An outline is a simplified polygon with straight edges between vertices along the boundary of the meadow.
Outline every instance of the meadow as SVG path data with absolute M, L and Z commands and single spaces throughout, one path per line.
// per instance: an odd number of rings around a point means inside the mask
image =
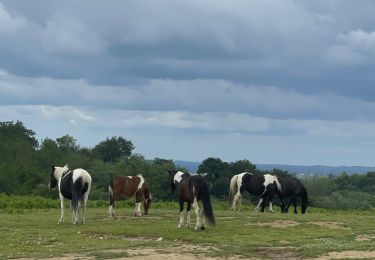
M 192 228 L 177 229 L 178 215 L 178 206 L 176 202 L 163 202 L 153 203 L 149 216 L 133 217 L 133 201 L 120 202 L 117 211 L 117 219 L 107 219 L 106 201 L 89 201 L 86 220 L 86 225 L 72 225 L 70 221 L 71 214 L 68 205 L 65 211 L 65 223 L 57 225 L 60 212 L 58 200 L 39 198 L 30 198 L 0 195 L 0 259 L 34 259 L 48 258 L 57 259 L 187 259 L 214 258 L 223 259 L 227 258 L 242 259 L 335 259 L 340 258 L 375 259 L 375 214 L 375 211 L 331 211 L 309 207 L 307 215 L 281 214 L 276 206 L 276 213 L 255 213 L 252 206 L 246 205 L 241 212 L 228 210 L 225 202 L 214 202 L 214 211 L 217 223 L 217 227 L 208 227 L 203 231 L 196 231 Z M 192 216 L 193 226 L 196 218 L 193 212 Z

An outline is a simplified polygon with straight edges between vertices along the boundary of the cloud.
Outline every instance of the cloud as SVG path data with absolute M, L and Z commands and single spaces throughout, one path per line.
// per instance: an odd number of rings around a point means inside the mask
M 375 105 L 358 99 L 342 97 L 331 94 L 306 94 L 271 86 L 260 86 L 239 84 L 223 80 L 151 80 L 142 85 L 132 86 L 93 85 L 83 79 L 75 80 L 64 80 L 45 78 L 18 77 L 4 71 L 0 77 L 0 90 L 2 94 L 0 100 L 3 105 L 36 105 L 69 106 L 142 111 L 175 111 L 193 113 L 235 113 L 247 115 L 251 117 L 259 117 L 277 119 L 295 119 L 346 120 L 366 119 L 371 121 L 375 112 Z
M 48 52 L 55 54 L 72 56 L 75 55 L 94 55 L 103 51 L 105 48 L 106 43 L 99 35 L 86 26 L 80 21 L 73 17 L 70 18 L 66 16 L 57 15 L 48 20 L 46 27 L 43 31 L 41 36 L 44 49 Z
M 337 37 L 337 44 L 329 49 L 327 51 L 327 59 L 331 62 L 335 64 L 344 65 L 366 65 L 373 62 L 375 54 L 375 31 L 370 32 L 366 32 L 360 29 L 351 31 L 346 34 L 339 34 Z
M 24 28 L 26 24 L 25 20 L 20 17 L 12 16 L 14 15 L 10 14 L 5 5 L 0 2 L 0 32 L 1 34 L 5 34 L 14 33 L 19 31 Z
M 372 136 L 375 108 L 374 70 L 375 36 L 374 27 L 375 17 L 372 13 L 375 7 L 374 1 L 293 1 L 262 0 L 226 2 L 208 1 L 123 1 L 38 1 L 34 3 L 17 0 L 2 0 L 0 4 L 0 120 L 22 119 L 36 129 L 40 136 L 57 137 L 68 132 L 89 146 L 111 135 L 123 135 L 135 140 L 137 148 L 152 156 L 153 151 L 170 156 L 180 143 L 190 148 L 179 152 L 181 159 L 194 151 L 201 158 L 216 151 L 223 156 L 249 155 L 260 160 L 267 157 L 269 152 L 285 161 L 290 154 L 303 161 L 303 154 L 319 159 L 321 154 L 338 153 L 336 158 L 352 156 L 362 147 L 367 152 Z M 347 154 L 338 152 L 339 148 L 351 150 Z M 220 150 L 235 150 L 241 148 L 237 154 Z M 252 145 L 259 155 L 252 151 L 247 153 Z M 199 145 L 207 139 L 207 146 Z M 222 139 L 224 147 L 218 144 Z

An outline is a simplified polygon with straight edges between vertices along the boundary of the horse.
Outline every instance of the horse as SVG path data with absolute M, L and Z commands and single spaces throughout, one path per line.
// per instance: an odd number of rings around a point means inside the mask
M 92 179 L 89 173 L 85 170 L 80 168 L 69 171 L 68 165 L 63 166 L 65 167 L 52 166 L 51 177 L 50 182 L 48 186 L 50 190 L 51 190 L 58 186 L 60 202 L 61 204 L 61 215 L 58 224 L 62 223 L 64 220 L 64 198 L 71 200 L 72 218 L 72 223 L 75 224 L 78 222 L 79 214 L 79 205 L 82 211 L 82 216 L 81 223 L 84 224 L 85 222 L 85 217 L 86 205 L 91 188 Z
M 241 210 L 241 198 L 244 191 L 246 191 L 254 195 L 259 195 L 261 196 L 258 203 L 255 210 L 259 212 L 260 206 L 263 213 L 265 206 L 268 202 L 270 212 L 273 212 L 272 203 L 272 197 L 275 192 L 276 186 L 280 186 L 280 184 L 275 176 L 267 174 L 261 176 L 257 175 L 247 172 L 243 172 L 232 177 L 230 182 L 229 193 L 228 205 L 232 207 L 234 211 L 238 201 L 239 203 L 239 210 Z
M 109 217 L 115 217 L 115 200 L 122 196 L 129 198 L 135 195 L 136 201 L 135 205 L 134 216 L 141 217 L 141 203 L 144 199 L 144 214 L 148 216 L 148 211 L 151 204 L 151 195 L 149 187 L 142 176 L 141 174 L 136 176 L 115 176 L 110 183 L 108 188 L 109 190 L 109 204 L 108 213 Z
M 172 193 L 176 192 L 179 200 L 180 210 L 180 219 L 179 223 L 177 227 L 179 228 L 183 227 L 185 218 L 184 205 L 185 201 L 187 204 L 186 216 L 186 221 L 187 227 L 190 227 L 190 210 L 192 204 L 195 211 L 197 219 L 196 223 L 195 230 L 205 230 L 205 219 L 206 217 L 210 226 L 215 226 L 215 220 L 213 212 L 212 207 L 208 186 L 204 179 L 202 175 L 193 175 L 179 171 L 172 171 L 168 170 L 169 176 L 170 188 Z M 203 209 L 198 206 L 198 201 L 202 201 Z M 205 218 L 203 217 L 203 213 L 205 216 Z
M 287 213 L 291 204 L 293 204 L 294 208 L 294 213 L 297 214 L 297 198 L 300 197 L 301 199 L 301 213 L 304 214 L 308 206 L 308 197 L 306 189 L 302 183 L 298 179 L 294 178 L 286 177 L 277 177 L 277 178 L 281 186 L 277 188 L 277 193 L 281 201 L 281 213 Z

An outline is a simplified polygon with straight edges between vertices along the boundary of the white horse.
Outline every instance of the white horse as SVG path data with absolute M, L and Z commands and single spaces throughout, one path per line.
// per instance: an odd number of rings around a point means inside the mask
M 276 176 L 271 175 L 267 174 L 261 176 L 246 172 L 244 172 L 233 176 L 230 182 L 229 193 L 229 207 L 230 205 L 234 211 L 238 201 L 239 205 L 239 209 L 241 209 L 241 198 L 244 191 L 248 191 L 250 194 L 257 195 L 261 196 L 258 203 L 256 207 L 257 212 L 261 207 L 261 211 L 264 211 L 265 205 L 268 201 L 269 207 L 269 211 L 273 213 L 272 204 L 272 197 L 279 187 L 281 190 L 280 184 Z
M 52 189 L 58 186 L 59 194 L 61 205 L 61 215 L 58 224 L 62 223 L 64 220 L 64 198 L 71 200 L 72 216 L 72 223 L 75 224 L 78 222 L 79 214 L 79 208 L 81 208 L 82 214 L 81 224 L 85 224 L 85 217 L 86 205 L 90 191 L 91 187 L 92 180 L 90 174 L 85 170 L 80 168 L 70 171 L 67 164 L 63 167 L 52 166 L 51 179 L 49 184 L 49 188 Z

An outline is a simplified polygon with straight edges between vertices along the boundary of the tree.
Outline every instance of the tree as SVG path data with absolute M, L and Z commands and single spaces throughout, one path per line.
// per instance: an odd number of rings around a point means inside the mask
M 17 121 L 16 123 L 13 123 L 13 121 L 7 121 L 5 122 L 0 122 L 0 143 L 5 143 L 3 142 L 11 141 L 17 139 L 17 141 L 21 141 L 26 143 L 30 146 L 35 149 L 38 145 L 38 141 L 35 137 L 35 133 L 33 130 L 27 129 L 21 121 Z
M 210 174 L 206 177 L 211 181 L 213 181 L 219 178 L 221 178 L 220 177 L 227 166 L 227 163 L 224 163 L 221 159 L 217 158 L 213 158 L 211 157 L 206 159 L 199 165 L 198 169 L 198 173 L 208 173 Z
M 56 139 L 56 142 L 58 147 L 61 151 L 65 153 L 70 152 L 74 152 L 78 151 L 80 147 L 76 143 L 76 139 L 73 137 L 69 135 L 65 135 L 61 137 Z
M 255 173 L 256 169 L 256 166 L 251 163 L 250 161 L 245 159 L 246 160 L 239 160 L 235 162 L 230 163 L 230 170 L 232 174 L 238 174 L 244 172 L 246 172 Z
M 18 121 L 15 123 L 11 121 L 6 122 L 0 122 L 0 192 L 13 193 L 21 194 L 32 188 L 30 187 L 41 180 L 36 177 L 38 172 L 35 163 L 35 150 L 39 144 L 35 136 L 35 132 L 25 127 L 22 122 Z
M 130 156 L 134 148 L 135 148 L 131 141 L 128 140 L 122 137 L 116 137 L 116 136 L 109 139 L 108 137 L 105 141 L 100 142 L 99 144 L 94 147 L 93 152 L 98 155 L 98 157 L 102 159 L 105 162 L 116 162 L 120 157 L 125 156 Z

